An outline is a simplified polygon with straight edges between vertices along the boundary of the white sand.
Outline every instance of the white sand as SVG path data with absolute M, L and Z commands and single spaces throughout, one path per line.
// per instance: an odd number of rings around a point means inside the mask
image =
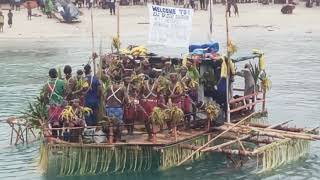
M 273 5 L 265 6 L 258 4 L 239 4 L 240 17 L 232 17 L 229 23 L 233 26 L 266 26 L 265 28 L 271 31 L 279 29 L 289 29 L 298 28 L 307 33 L 316 32 L 319 34 L 320 28 L 319 22 L 320 16 L 320 8 L 316 7 L 310 9 L 301 4 L 294 10 L 294 14 L 290 15 L 284 15 L 280 13 L 281 5 Z M 87 38 L 91 36 L 90 12 L 87 8 L 80 9 L 84 14 L 80 18 L 81 22 L 76 24 L 64 24 L 59 22 L 55 19 L 47 19 L 45 15 L 41 17 L 33 17 L 31 21 L 27 21 L 27 13 L 25 8 L 20 11 L 13 11 L 13 27 L 9 28 L 7 24 L 5 24 L 4 32 L 0 34 L 0 39 L 20 39 L 25 38 L 40 39 L 64 37 L 72 37 Z M 137 24 L 148 22 L 148 11 L 146 6 L 120 7 L 121 24 L 120 22 L 121 36 L 124 37 L 138 38 L 146 41 L 148 34 L 148 24 Z M 116 16 L 109 16 L 109 10 L 98 9 L 94 9 L 94 31 L 96 36 L 111 37 L 116 34 Z M 196 11 L 193 20 L 193 34 L 207 34 L 209 28 L 208 23 L 208 11 Z M 215 30 L 222 34 L 224 30 L 225 23 L 224 12 L 224 6 L 220 5 L 214 5 L 214 26 Z M 7 10 L 2 10 L 5 16 L 5 23 L 7 22 Z M 33 13 L 41 14 L 39 10 L 34 9 Z

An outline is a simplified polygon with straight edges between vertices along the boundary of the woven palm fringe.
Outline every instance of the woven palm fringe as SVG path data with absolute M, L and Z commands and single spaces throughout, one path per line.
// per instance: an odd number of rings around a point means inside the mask
M 296 139 L 286 139 L 267 145 L 268 147 L 263 150 L 262 155 L 262 170 L 258 173 L 260 173 L 271 170 L 280 166 L 299 159 L 301 157 L 305 155 L 309 152 L 310 148 L 310 141 L 306 140 Z
M 177 166 L 180 162 L 189 156 L 194 150 L 187 149 L 185 148 L 181 148 L 180 145 L 183 144 L 193 145 L 194 146 L 199 147 L 203 145 L 207 142 L 208 138 L 207 136 L 202 136 L 195 139 L 189 140 L 191 141 L 186 142 L 173 146 L 172 146 L 162 149 L 161 156 L 160 161 L 161 159 L 160 165 L 160 169 L 166 169 Z M 190 160 L 192 161 L 197 160 L 202 157 L 203 153 L 199 152 L 198 151 Z
M 158 167 L 157 161 L 153 160 L 155 156 L 154 151 L 151 147 L 132 147 L 128 146 L 114 147 L 83 147 L 61 146 L 46 146 L 45 150 L 41 150 L 40 167 L 46 172 L 50 171 L 61 176 L 89 175 L 106 174 L 115 173 L 148 171 L 154 166 Z

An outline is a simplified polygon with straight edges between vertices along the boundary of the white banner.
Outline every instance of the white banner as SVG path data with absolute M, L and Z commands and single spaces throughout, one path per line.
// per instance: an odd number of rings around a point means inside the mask
M 174 47 L 187 47 L 189 44 L 190 37 L 192 29 L 192 25 L 193 9 L 176 8 L 172 7 L 168 7 L 153 5 L 148 5 L 149 11 L 150 21 L 149 38 L 149 44 L 153 44 L 169 46 Z

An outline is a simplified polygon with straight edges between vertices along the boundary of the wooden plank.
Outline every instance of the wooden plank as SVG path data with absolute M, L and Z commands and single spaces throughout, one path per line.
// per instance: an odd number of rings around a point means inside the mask
M 255 102 L 247 104 L 247 105 L 239 107 L 235 109 L 230 110 L 230 113 L 236 112 L 241 110 L 252 106 L 257 104 L 258 103 L 265 101 L 263 100 L 256 100 Z

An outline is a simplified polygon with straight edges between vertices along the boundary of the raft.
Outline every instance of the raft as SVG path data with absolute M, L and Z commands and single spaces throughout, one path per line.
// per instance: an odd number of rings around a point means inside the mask
M 257 168 L 259 173 L 269 171 L 305 156 L 309 151 L 310 145 L 310 141 L 320 140 L 320 136 L 312 134 L 301 128 L 289 128 L 285 126 L 289 121 L 280 124 L 270 125 L 252 123 L 250 122 L 262 113 L 252 113 L 235 123 L 227 123 L 218 127 L 212 127 L 208 130 L 202 128 L 185 131 L 180 131 L 177 141 L 172 137 L 166 135 L 166 133 L 157 133 L 157 142 L 155 143 L 146 140 L 148 137 L 141 132 L 135 131 L 133 136 L 123 136 L 126 142 L 106 143 L 72 143 L 59 140 L 54 140 L 47 138 L 43 142 L 40 149 L 40 166 L 46 173 L 64 176 L 89 175 L 123 173 L 142 172 L 156 170 L 166 170 L 181 165 L 184 161 L 188 164 L 198 160 L 205 160 L 206 155 L 213 153 L 221 153 L 234 162 L 240 158 L 241 164 L 248 161 L 256 161 Z

